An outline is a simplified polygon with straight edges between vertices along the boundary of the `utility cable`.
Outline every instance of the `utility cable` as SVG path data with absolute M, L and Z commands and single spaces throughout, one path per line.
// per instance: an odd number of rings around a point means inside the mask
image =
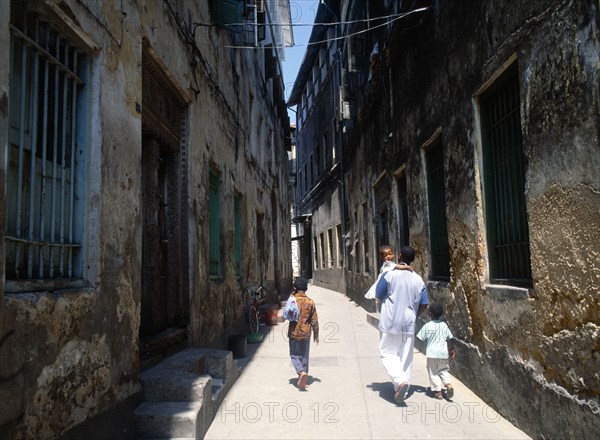
M 419 12 L 423 12 L 432 8 L 429 5 L 428 7 L 420 8 L 397 16 L 391 20 L 381 24 L 373 26 L 367 29 L 343 35 L 343 36 L 312 42 L 305 44 L 294 45 L 293 47 L 297 47 L 317 45 L 330 42 L 344 39 L 356 36 L 373 30 L 382 27 L 387 26 L 392 23 L 411 14 Z M 256 49 L 263 50 L 264 48 L 260 46 L 247 46 L 225 45 L 224 48 L 249 49 Z M 324 24 L 328 26 L 333 24 Z M 281 46 L 279 46 L 273 46 L 277 48 Z M 320 25 L 325 25 L 323 24 L 317 24 Z
M 293 27 L 314 26 L 321 26 L 346 25 L 358 23 L 369 23 L 373 21 L 388 19 L 393 18 L 391 19 L 401 18 L 412 13 L 431 8 L 432 7 L 426 7 L 400 14 L 394 14 L 372 18 L 346 21 L 310 23 L 270 23 L 257 23 L 256 26 L 289 26 Z M 220 27 L 224 25 L 220 24 L 213 24 L 197 22 L 193 26 L 206 27 Z M 238 23 L 227 23 L 226 26 L 243 26 L 249 24 L 246 22 L 242 22 Z

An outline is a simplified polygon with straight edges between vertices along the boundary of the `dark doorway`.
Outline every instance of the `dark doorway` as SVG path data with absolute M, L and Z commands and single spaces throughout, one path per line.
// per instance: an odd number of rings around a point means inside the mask
M 151 336 L 173 327 L 184 327 L 187 323 L 181 285 L 181 239 L 179 231 L 179 196 L 176 164 L 178 154 L 163 148 L 154 138 L 144 140 L 142 157 L 143 165 L 143 219 L 142 304 L 141 336 Z
M 185 207 L 186 169 L 182 127 L 185 114 L 185 103 L 153 57 L 144 50 L 142 76 L 142 181 L 143 189 L 142 212 L 142 277 L 140 338 L 142 362 L 152 359 L 158 359 L 172 353 L 187 343 L 187 327 L 189 320 L 189 309 L 187 277 L 187 247 L 185 221 Z

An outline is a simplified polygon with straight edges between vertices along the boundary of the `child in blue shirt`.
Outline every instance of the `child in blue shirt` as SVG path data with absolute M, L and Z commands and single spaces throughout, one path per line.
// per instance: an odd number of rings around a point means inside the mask
M 442 304 L 436 302 L 429 305 L 429 312 L 432 320 L 425 324 L 416 335 L 419 340 L 427 343 L 426 351 L 427 363 L 427 368 L 430 380 L 431 390 L 437 399 L 442 400 L 442 384 L 445 388 L 447 397 L 451 399 L 455 393 L 450 381 L 448 357 L 455 357 L 455 350 L 449 345 L 453 343 L 453 336 L 446 322 L 439 320 L 443 312 Z

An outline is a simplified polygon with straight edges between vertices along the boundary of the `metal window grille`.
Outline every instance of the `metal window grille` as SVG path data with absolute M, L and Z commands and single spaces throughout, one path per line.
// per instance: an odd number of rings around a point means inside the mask
M 331 228 L 329 229 L 328 230 L 328 248 L 329 246 L 328 263 L 329 267 L 333 267 L 335 258 L 335 246 L 333 233 L 333 229 Z
M 320 250 L 321 254 L 321 268 L 325 269 L 326 265 L 327 257 L 326 251 L 326 247 L 324 235 L 322 232 L 320 235 L 320 242 L 321 246 Z
M 488 240 L 491 281 L 498 283 L 531 286 L 531 276 L 529 236 L 525 200 L 525 162 L 522 143 L 519 104 L 519 87 L 516 67 L 506 72 L 488 92 L 482 96 L 481 103 L 485 199 L 486 201 L 486 225 Z
M 408 204 L 407 185 L 406 174 L 402 172 L 402 175 L 397 179 L 398 191 L 398 250 L 403 246 L 409 246 L 409 237 Z
M 235 240 L 235 259 L 236 275 L 241 278 L 242 274 L 242 244 L 241 203 L 241 196 L 236 195 L 234 199 L 234 224 L 235 232 L 234 230 Z
M 347 216 L 346 221 L 347 228 L 346 230 L 346 234 L 344 237 L 346 249 L 346 254 L 345 252 L 346 260 L 346 266 L 348 271 L 351 272 L 353 269 L 354 262 L 353 241 L 352 237 L 354 232 L 353 225 L 351 222 L 351 218 Z
M 445 281 L 449 280 L 450 274 L 447 223 L 445 193 L 445 186 L 443 146 L 440 138 L 426 150 L 426 162 L 429 216 L 430 246 L 432 268 L 431 275 L 431 279 Z
M 367 203 L 364 203 L 362 207 L 363 209 L 363 246 L 365 255 L 364 262 L 364 273 L 370 273 L 370 261 L 369 252 L 370 249 L 369 236 L 368 209 Z
M 209 174 L 209 276 L 215 278 L 221 278 L 221 257 L 220 234 L 220 176 L 216 173 L 212 171 Z
M 374 189 L 375 217 L 375 228 L 376 236 L 375 249 L 378 249 L 380 246 L 389 244 L 388 216 L 389 196 L 389 183 L 387 178 L 383 178 Z
M 314 265 L 313 263 L 314 270 L 318 270 L 319 268 L 319 254 L 318 249 L 317 236 L 313 237 L 313 251 Z
M 336 230 L 337 252 L 337 266 L 342 268 L 343 264 L 344 246 L 341 227 L 341 224 L 337 224 L 339 225 L 336 225 Z
M 6 280 L 47 281 L 41 285 L 46 288 L 50 278 L 57 287 L 60 279 L 66 282 L 82 278 L 83 258 L 82 252 L 84 184 L 83 173 L 87 147 L 84 132 L 86 113 L 84 92 L 87 66 L 87 55 L 66 38 L 50 23 L 45 21 L 22 2 L 14 2 L 11 6 L 10 99 L 7 191 L 6 198 Z
M 358 219 L 358 213 L 356 210 L 354 213 L 354 228 L 353 232 L 354 248 L 353 247 L 354 254 L 354 258 L 355 266 L 354 268 L 356 273 L 360 273 L 362 262 L 361 258 L 362 254 L 360 247 L 359 235 L 360 233 L 360 225 Z

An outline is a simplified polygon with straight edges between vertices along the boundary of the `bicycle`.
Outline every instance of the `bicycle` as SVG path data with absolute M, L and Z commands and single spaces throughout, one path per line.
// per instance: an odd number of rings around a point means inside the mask
M 253 290 L 248 287 L 244 287 L 244 292 L 248 293 L 251 298 L 251 303 L 248 316 L 248 321 L 251 333 L 258 333 L 259 329 L 260 313 L 260 301 L 262 297 L 262 293 L 267 290 L 261 285 L 255 290 Z

